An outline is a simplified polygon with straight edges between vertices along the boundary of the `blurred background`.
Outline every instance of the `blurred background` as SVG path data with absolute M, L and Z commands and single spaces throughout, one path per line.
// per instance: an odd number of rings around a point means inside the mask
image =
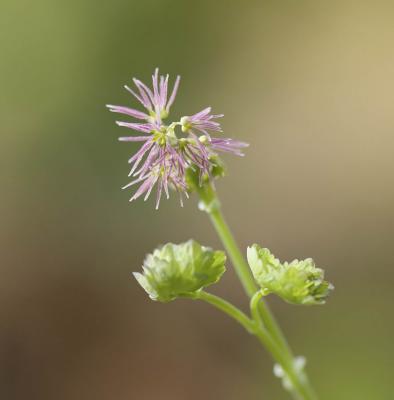
M 151 302 L 132 278 L 130 272 L 139 270 L 145 254 L 162 242 L 180 242 L 192 237 L 215 248 L 222 248 L 206 216 L 197 210 L 195 197 L 181 209 L 175 195 L 155 212 L 154 201 L 129 203 L 130 192 L 119 190 L 128 180 L 128 158 L 137 147 L 116 141 L 126 130 L 115 125 L 116 116 L 105 109 L 106 103 L 137 106 L 122 86 L 136 76 L 146 82 L 157 65 L 163 73 L 183 75 L 173 113 L 174 119 L 211 105 L 223 118 L 224 134 L 252 143 L 245 158 L 227 157 L 228 176 L 217 184 L 226 216 L 243 250 L 254 241 L 268 247 L 281 259 L 313 257 L 337 288 L 325 307 L 301 308 L 268 298 L 296 353 L 307 356 L 309 373 L 322 400 L 392 399 L 394 363 L 393 327 L 393 249 L 394 215 L 393 203 L 394 3 L 390 1 L 260 1 L 237 1 L 115 0 L 104 2 L 89 0 L 0 0 L 1 161 L 0 398 L 6 400 L 79 400 L 136 399 L 187 400 L 289 399 L 272 373 L 270 357 L 234 322 L 207 305 L 184 300 L 165 305 Z M 222 281 L 211 289 L 246 309 L 247 301 L 230 266 Z

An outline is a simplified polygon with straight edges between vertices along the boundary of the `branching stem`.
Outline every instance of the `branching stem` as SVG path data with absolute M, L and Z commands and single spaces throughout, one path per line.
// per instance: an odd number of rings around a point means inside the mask
M 254 297 L 258 289 L 255 283 L 249 267 L 244 257 L 237 244 L 231 231 L 224 218 L 219 200 L 216 192 L 211 183 L 206 183 L 202 185 L 196 185 L 196 189 L 200 197 L 200 208 L 207 212 L 232 262 L 234 268 L 248 296 L 252 298 L 251 305 L 251 311 L 253 315 L 253 321 L 258 327 L 255 334 L 263 345 L 267 348 L 286 373 L 293 387 L 292 393 L 295 399 L 310 400 L 318 400 L 312 389 L 305 373 L 297 373 L 294 363 L 294 357 L 285 337 L 271 312 L 265 302 L 261 300 L 261 295 Z M 221 308 L 225 312 L 230 315 L 227 311 Z M 219 308 L 217 304 L 213 304 Z

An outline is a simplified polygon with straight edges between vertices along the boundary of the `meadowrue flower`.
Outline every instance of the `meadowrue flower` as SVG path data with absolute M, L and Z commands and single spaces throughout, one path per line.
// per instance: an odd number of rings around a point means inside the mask
M 267 249 L 255 244 L 247 249 L 247 254 L 248 262 L 256 281 L 261 288 L 264 294 L 274 293 L 289 303 L 309 305 L 316 304 L 324 304 L 326 299 L 333 287 L 330 283 L 324 280 L 324 272 L 321 268 L 316 268 L 313 260 L 309 258 L 301 261 L 295 260 L 289 263 L 286 262 L 282 263 Z
M 143 273 L 134 272 L 134 275 L 138 282 L 148 294 L 151 299 L 163 302 L 168 302 L 182 296 L 191 296 L 205 287 L 217 282 L 225 271 L 225 267 L 226 255 L 221 251 L 213 251 L 211 248 L 202 246 L 193 240 L 180 244 L 175 244 L 169 243 L 147 255 L 143 265 Z
M 235 140 L 228 138 L 211 138 L 210 141 L 211 148 L 215 151 L 231 153 L 231 154 L 239 156 L 243 156 L 245 155 L 241 152 L 243 148 L 248 147 L 247 143 L 236 140 Z
M 208 136 L 209 136 L 208 131 L 214 131 L 223 132 L 219 123 L 213 120 L 217 118 L 220 118 L 224 116 L 223 114 L 213 115 L 211 113 L 211 107 L 207 107 L 201 111 L 191 116 L 186 116 L 182 117 L 180 121 L 182 128 L 182 132 L 188 132 L 194 129 Z
M 130 169 L 129 176 L 135 178 L 122 188 L 126 189 L 134 185 L 140 185 L 129 201 L 133 201 L 142 196 L 147 200 L 155 186 L 157 187 L 156 206 L 158 209 L 163 192 L 169 198 L 170 189 L 177 191 L 180 195 L 181 205 L 183 205 L 183 197 L 188 197 L 189 188 L 187 184 L 186 175 L 188 169 L 198 170 L 200 185 L 205 177 L 211 179 L 216 175 L 211 173 L 221 165 L 217 152 L 224 152 L 242 156 L 242 149 L 248 146 L 246 143 L 228 138 L 216 138 L 210 136 L 210 132 L 222 132 L 220 124 L 214 120 L 224 115 L 211 113 L 211 106 L 193 115 L 183 117 L 178 121 L 167 124 L 163 121 L 168 118 L 179 87 L 180 77 L 176 78 L 173 88 L 169 97 L 169 76 L 160 75 L 157 68 L 152 76 L 152 89 L 136 78 L 132 78 L 136 87 L 135 91 L 128 86 L 124 87 L 139 101 L 146 111 L 140 111 L 136 109 L 123 106 L 107 105 L 111 112 L 122 114 L 139 120 L 139 122 L 131 122 L 117 121 L 117 125 L 143 133 L 138 135 L 120 137 L 119 140 L 125 142 L 140 142 L 143 146 L 129 159 Z
M 138 119 L 148 121 L 144 124 L 133 124 L 121 122 L 117 122 L 118 125 L 127 127 L 145 132 L 150 132 L 149 128 L 153 126 L 160 127 L 163 119 L 167 118 L 176 96 L 180 81 L 180 76 L 177 76 L 172 92 L 168 99 L 168 87 L 169 75 L 159 77 L 159 70 L 157 67 L 152 77 L 152 85 L 153 89 L 151 89 L 138 79 L 134 78 L 132 79 L 138 91 L 138 94 L 125 84 L 124 88 L 128 91 L 145 107 L 148 113 L 143 112 L 127 107 L 111 105 L 106 106 L 113 112 L 128 115 Z

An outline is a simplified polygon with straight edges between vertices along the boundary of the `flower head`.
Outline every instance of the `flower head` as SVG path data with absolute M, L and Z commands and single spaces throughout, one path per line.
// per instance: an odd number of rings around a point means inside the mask
M 169 96 L 169 76 L 158 75 L 160 70 L 156 69 L 152 77 L 152 89 L 138 79 L 132 78 L 137 90 L 133 91 L 129 86 L 124 87 L 145 107 L 146 111 L 140 111 L 136 109 L 123 106 L 107 105 L 111 112 L 119 113 L 140 120 L 136 122 L 117 121 L 117 125 L 139 132 L 137 136 L 123 136 L 118 139 L 123 142 L 140 142 L 143 146 L 128 160 L 131 166 L 129 176 L 135 178 L 122 188 L 126 189 L 137 184 L 141 185 L 130 199 L 130 202 L 144 195 L 145 200 L 149 197 L 154 187 L 157 186 L 156 208 L 158 208 L 162 194 L 165 193 L 168 199 L 171 188 L 180 194 L 181 205 L 183 196 L 188 197 L 188 187 L 186 181 L 186 171 L 191 168 L 198 171 L 201 185 L 204 177 L 212 178 L 212 172 L 218 164 L 218 152 L 225 152 L 241 156 L 246 143 L 226 138 L 215 138 L 210 136 L 210 132 L 222 132 L 220 124 L 214 120 L 224 115 L 213 115 L 209 107 L 193 115 L 182 117 L 180 121 L 167 124 L 163 122 L 169 116 L 170 108 L 174 102 L 179 85 L 180 77 L 176 79 L 172 90 Z
M 321 268 L 316 268 L 312 259 L 299 260 L 295 260 L 289 263 L 285 262 L 282 264 L 268 249 L 255 245 L 248 247 L 247 254 L 248 262 L 256 281 L 260 286 L 264 294 L 275 293 L 289 303 L 309 305 L 314 304 L 324 304 L 326 299 L 333 287 L 333 285 L 324 280 L 324 272 Z
M 210 248 L 202 246 L 193 240 L 178 245 L 169 243 L 147 255 L 143 267 L 143 273 L 133 273 L 139 283 L 148 294 L 151 299 L 163 302 L 167 302 L 182 296 L 191 295 L 205 287 L 217 282 L 225 271 L 225 267 L 226 255 L 221 251 L 214 251 Z

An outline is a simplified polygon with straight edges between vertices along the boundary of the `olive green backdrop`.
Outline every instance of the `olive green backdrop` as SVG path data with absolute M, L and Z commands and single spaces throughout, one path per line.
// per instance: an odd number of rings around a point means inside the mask
M 207 245 L 221 247 L 205 215 L 198 211 L 194 197 L 181 209 L 175 196 L 155 211 L 153 201 L 128 203 L 129 193 L 119 190 L 128 180 L 127 159 L 136 147 L 116 141 L 125 131 L 114 125 L 115 116 L 104 108 L 105 103 L 136 105 L 122 86 L 136 76 L 146 81 L 156 66 L 173 75 L 183 75 L 173 115 L 191 114 L 210 104 L 217 113 L 223 112 L 225 134 L 251 143 L 245 158 L 227 157 L 228 176 L 217 184 L 226 215 L 243 249 L 254 241 L 268 247 L 281 259 L 313 257 L 337 288 L 325 307 L 301 308 L 269 298 L 297 353 L 307 356 L 309 371 L 322 400 L 393 399 L 393 247 L 394 215 L 393 204 L 394 4 L 390 1 L 248 1 L 0 0 L 0 120 L 1 132 L 0 271 L 0 398 L 7 400 L 107 400 L 111 399 L 212 400 L 286 400 L 279 383 L 272 375 L 272 364 L 267 354 L 239 326 L 207 305 L 181 300 L 166 305 L 150 302 L 130 273 L 139 269 L 144 255 L 160 243 L 194 238 Z M 247 303 L 231 267 L 214 290 L 245 308 Z

